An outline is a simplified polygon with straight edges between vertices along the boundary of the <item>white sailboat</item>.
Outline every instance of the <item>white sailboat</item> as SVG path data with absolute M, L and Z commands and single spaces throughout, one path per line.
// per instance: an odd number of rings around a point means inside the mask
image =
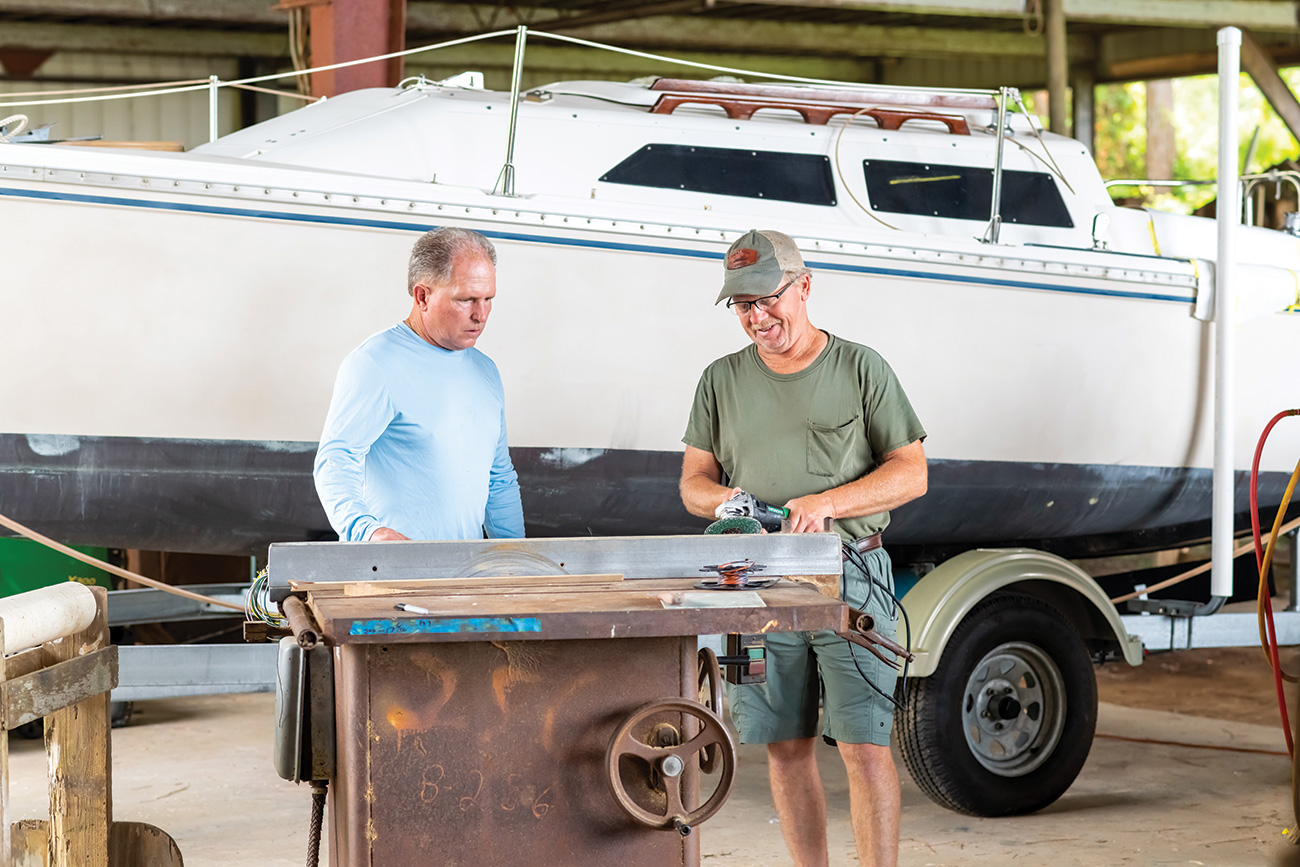
M 506 383 L 509 431 L 531 535 L 696 532 L 676 495 L 682 432 L 698 372 L 746 339 L 730 315 L 711 306 L 726 245 L 749 227 L 779 228 L 798 240 L 815 274 L 811 313 L 818 326 L 878 349 L 895 367 L 930 434 L 931 494 L 896 513 L 889 541 L 935 556 L 975 546 L 1027 542 L 1072 556 L 1173 546 L 1208 535 L 1211 451 L 1209 319 L 1215 274 L 1213 222 L 1112 205 L 1092 159 L 1079 142 L 1038 131 L 1027 114 L 1007 114 L 999 137 L 997 94 L 661 79 L 653 83 L 563 82 L 513 97 L 456 80 L 346 93 L 178 154 L 26 144 L 0 144 L 0 199 L 6 250 L 0 322 L 0 484 L 7 513 L 68 541 L 178 550 L 260 554 L 268 542 L 329 537 L 310 479 L 310 463 L 338 363 L 356 343 L 404 316 L 404 259 L 416 235 L 436 225 L 467 225 L 498 243 L 500 297 L 480 347 L 496 360 Z M 1300 378 L 1299 243 L 1283 232 L 1243 227 L 1236 469 L 1245 470 L 1258 428 L 1293 399 Z M 1264 465 L 1263 503 L 1276 506 L 1300 434 L 1279 428 Z

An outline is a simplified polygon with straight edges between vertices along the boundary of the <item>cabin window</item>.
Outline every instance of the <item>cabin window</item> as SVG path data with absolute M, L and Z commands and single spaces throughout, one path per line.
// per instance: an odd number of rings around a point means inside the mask
M 599 179 L 604 182 L 819 205 L 833 206 L 836 202 L 829 160 L 821 155 L 666 144 L 649 144 L 629 156 Z
M 988 168 L 931 164 L 873 159 L 864 161 L 864 173 L 871 206 L 877 211 L 959 219 L 987 221 L 990 217 L 993 171 Z M 1073 222 L 1053 178 L 1048 173 L 1003 169 L 1001 216 L 1004 223 L 1066 228 L 1073 228 Z

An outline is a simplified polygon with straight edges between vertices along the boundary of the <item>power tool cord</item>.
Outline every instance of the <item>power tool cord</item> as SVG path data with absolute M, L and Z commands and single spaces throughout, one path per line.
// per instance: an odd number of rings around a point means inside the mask
M 891 599 L 895 611 L 900 612 L 905 626 L 905 647 L 910 651 L 911 639 L 910 620 L 901 602 L 888 587 L 870 574 L 863 555 L 851 545 L 842 542 L 842 547 L 846 557 L 857 566 L 868 581 L 868 595 L 863 607 L 868 606 L 877 588 Z M 848 642 L 851 657 L 858 672 L 865 682 L 880 695 L 890 701 L 896 709 L 901 710 L 901 705 L 895 697 L 887 694 L 874 683 L 861 667 L 852 642 Z M 899 689 L 905 692 L 909 664 L 905 659 L 899 681 Z
M 326 796 L 328 784 L 327 780 L 312 781 L 311 785 L 312 799 L 312 810 L 308 841 L 308 853 L 305 867 L 318 867 L 320 843 L 326 800 Z

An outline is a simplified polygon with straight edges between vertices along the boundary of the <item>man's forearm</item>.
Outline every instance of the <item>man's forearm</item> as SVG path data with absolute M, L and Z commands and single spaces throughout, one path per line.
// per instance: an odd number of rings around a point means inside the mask
M 785 505 L 790 511 L 790 523 L 794 532 L 820 532 L 826 518 L 839 520 L 870 515 L 893 509 L 924 494 L 927 487 L 927 470 L 923 449 L 919 441 L 887 454 L 879 466 L 862 478 L 826 491 L 789 500 Z
M 681 496 L 684 504 L 690 513 L 699 517 L 714 518 L 717 507 L 731 498 L 735 489 L 723 485 L 703 475 L 696 475 L 682 478 L 680 486 Z
M 839 519 L 865 516 L 892 510 L 925 494 L 928 486 L 927 468 L 923 458 L 918 461 L 910 458 L 887 461 L 860 479 L 827 491 L 825 495 L 830 498 L 835 517 Z

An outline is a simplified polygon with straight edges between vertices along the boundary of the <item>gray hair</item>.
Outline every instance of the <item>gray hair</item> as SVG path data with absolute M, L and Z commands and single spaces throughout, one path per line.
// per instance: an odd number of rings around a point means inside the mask
M 497 259 L 494 245 L 483 234 L 463 228 L 449 227 L 429 230 L 417 240 L 413 247 L 408 266 L 408 293 L 412 295 L 417 283 L 444 285 L 450 283 L 456 258 L 461 255 L 482 256 L 495 266 Z

